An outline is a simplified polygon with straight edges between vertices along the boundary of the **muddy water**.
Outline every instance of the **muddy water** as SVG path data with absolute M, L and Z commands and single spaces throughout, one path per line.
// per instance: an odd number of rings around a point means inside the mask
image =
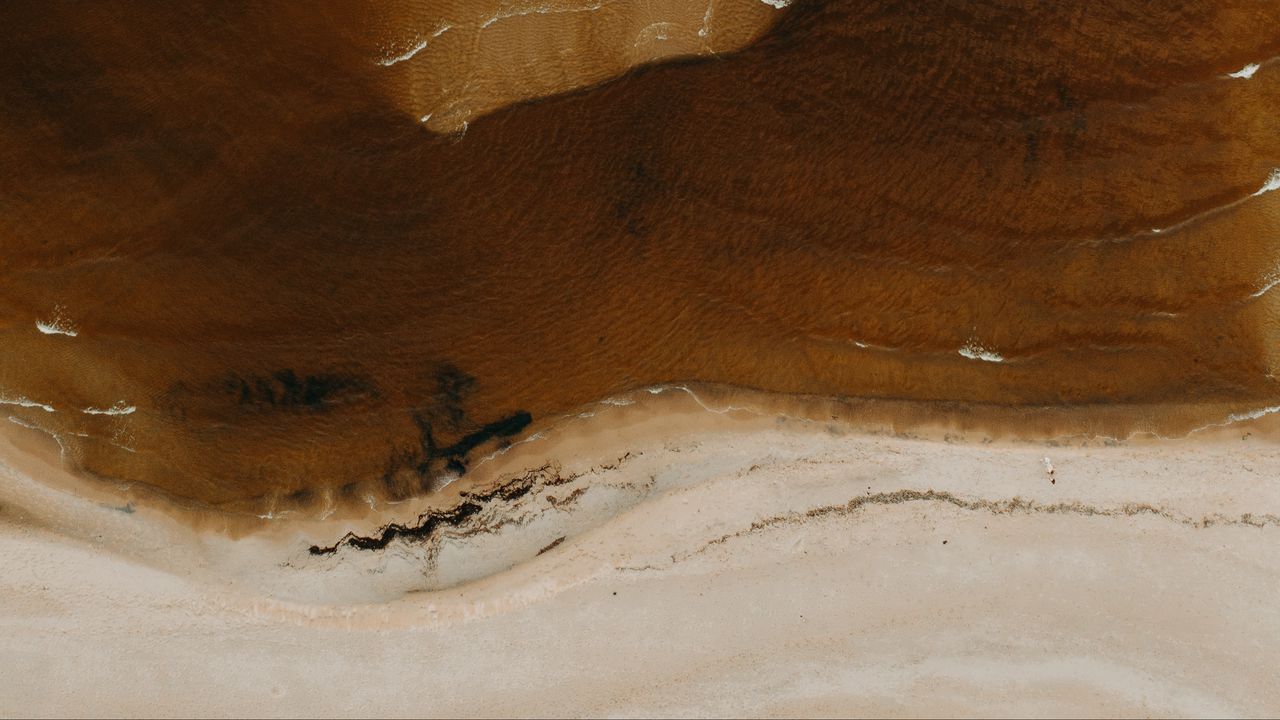
M 385 8 L 153 4 L 5 4 L 0 64 L 0 398 L 6 418 L 57 434 L 69 463 L 94 476 L 157 488 L 177 499 L 240 510 L 379 492 L 395 496 L 430 490 L 442 475 L 464 473 L 476 454 L 588 402 L 652 384 L 691 381 L 777 392 L 1000 408 L 1131 406 L 1133 427 L 1159 427 L 1168 405 L 1242 411 L 1277 405 L 1273 282 L 1280 279 L 1280 59 L 1280 7 L 1270 2 L 1111 3 L 1101 7 L 1025 2 L 796 2 L 775 12 L 743 50 L 647 65 L 598 86 L 590 62 L 561 77 L 563 93 L 494 108 L 497 91 L 474 100 L 465 131 L 423 123 L 419 108 L 440 68 L 389 81 L 385 62 L 393 37 Z M 533 74 L 546 48 L 523 55 L 503 44 L 503 63 L 526 59 Z M 600 50 L 602 67 L 617 67 L 615 48 Z M 430 24 L 421 3 L 413 26 Z

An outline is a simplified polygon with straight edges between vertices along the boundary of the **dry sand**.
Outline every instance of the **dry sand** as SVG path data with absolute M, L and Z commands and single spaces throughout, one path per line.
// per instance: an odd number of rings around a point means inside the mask
M 492 494 L 477 515 L 421 544 L 395 540 L 379 552 L 343 547 L 330 555 L 310 555 L 310 543 L 332 544 L 348 527 L 364 533 L 389 520 L 410 521 L 426 504 L 375 508 L 368 518 L 275 518 L 248 535 L 193 524 L 178 511 L 117 505 L 67 476 L 35 435 L 15 426 L 0 444 L 0 715 L 623 715 L 1274 715 L 1280 712 L 1280 607 L 1274 599 L 1280 572 L 1280 447 L 1242 422 L 1206 439 L 1136 443 L 943 442 L 735 411 L 673 392 L 643 406 L 601 405 L 486 463 L 490 487 L 454 488 L 455 494 Z

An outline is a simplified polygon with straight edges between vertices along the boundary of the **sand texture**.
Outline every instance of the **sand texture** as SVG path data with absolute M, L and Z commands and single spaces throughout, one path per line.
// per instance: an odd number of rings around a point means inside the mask
M 710 408 L 684 395 L 667 399 L 661 413 L 620 406 L 579 418 L 492 460 L 492 483 L 455 492 L 480 510 L 425 537 L 395 536 L 380 550 L 341 544 L 333 553 L 311 553 L 310 544 L 338 541 L 344 529 L 378 538 L 378 524 L 394 520 L 412 528 L 418 507 L 385 508 L 362 521 L 275 519 L 240 539 L 180 522 L 178 513 L 91 500 L 55 487 L 56 462 L 30 438 L 10 433 L 0 505 L 0 715 L 779 715 L 1273 715 L 1280 710 L 1277 585 L 1280 576 L 1280 450 L 1242 423 L 1208 439 L 1130 443 L 943 442 Z
M 1077 3 L 909 0 L 409 0 L 225 3 L 12 0 L 0 4 L 0 157 L 7 182 L 0 198 L 0 716 L 192 717 L 933 716 L 1280 716 L 1280 38 L 1277 0 Z

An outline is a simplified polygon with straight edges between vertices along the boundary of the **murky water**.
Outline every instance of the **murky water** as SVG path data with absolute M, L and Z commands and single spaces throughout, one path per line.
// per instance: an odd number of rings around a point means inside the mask
M 1134 426 L 1159 427 L 1158 406 L 1257 408 L 1277 405 L 1274 285 L 1280 274 L 1280 7 L 1272 2 L 966 3 L 797 1 L 743 51 L 656 64 L 600 85 L 472 116 L 464 133 L 436 134 L 416 114 L 422 88 L 386 80 L 386 12 L 289 4 L 5 4 L 0 64 L 0 398 L 6 418 L 58 433 L 69 462 L 94 475 L 157 487 L 177 498 L 231 508 L 313 503 L 318 491 L 403 494 L 430 489 L 441 474 L 464 472 L 475 451 L 600 398 L 655 384 L 692 380 L 776 392 L 993 407 L 1132 405 Z

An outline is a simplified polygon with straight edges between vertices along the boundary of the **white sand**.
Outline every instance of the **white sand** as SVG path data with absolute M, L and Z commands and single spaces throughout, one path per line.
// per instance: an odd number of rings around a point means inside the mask
M 492 517 L 520 520 L 487 532 L 444 539 L 429 549 L 395 540 L 385 551 L 344 550 L 320 559 L 305 552 L 310 542 L 336 540 L 350 522 L 279 521 L 244 540 L 193 530 L 155 511 L 123 512 L 56 487 L 46 460 L 0 445 L 7 472 L 0 484 L 0 714 L 7 715 L 1159 715 L 1274 715 L 1280 712 L 1280 582 L 1280 446 L 1253 437 L 1106 447 L 950 443 L 843 433 L 806 423 L 673 411 L 646 420 L 619 408 L 518 448 L 492 462 L 495 479 L 556 458 L 560 476 L 585 475 L 487 508 Z M 404 505 L 382 516 L 409 519 L 417 512 Z

